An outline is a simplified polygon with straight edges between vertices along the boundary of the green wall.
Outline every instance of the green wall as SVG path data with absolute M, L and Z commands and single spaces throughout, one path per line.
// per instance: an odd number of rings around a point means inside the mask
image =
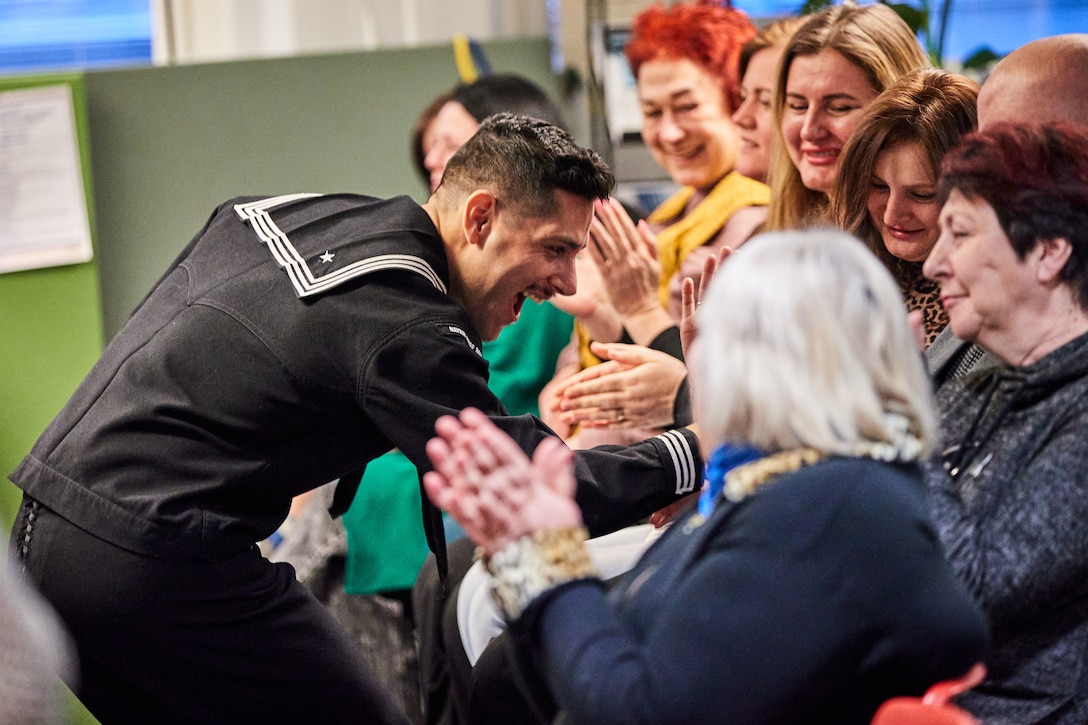
M 452 46 L 92 73 L 86 79 L 100 245 L 99 267 L 103 289 L 104 327 L 107 337 L 116 332 L 164 267 L 200 227 L 217 204 L 236 195 L 347 191 L 382 196 L 409 194 L 421 199 L 425 188 L 410 166 L 409 139 L 416 117 L 433 97 L 457 82 Z M 554 93 L 557 84 L 548 67 L 549 45 L 544 38 L 483 44 L 494 70 L 523 73 Z
M 3 534 L 0 550 L 7 550 L 7 535 L 18 505 L 20 493 L 6 478 L 97 359 L 102 346 L 102 334 L 97 260 L 89 263 L 0 274 L 0 473 L 0 530 Z M 0 79 L 0 91 L 61 83 L 70 84 L 81 151 L 85 190 L 90 198 L 92 190 L 83 77 L 80 73 Z M 69 693 L 70 723 L 83 725 L 94 725 L 97 721 Z M 89 204 L 89 219 L 94 233 L 94 208 Z
M 0 473 L 0 522 L 3 533 L 0 549 L 7 548 L 7 534 L 19 501 L 19 492 L 5 479 L 54 415 L 61 407 L 97 358 L 102 344 L 99 286 L 96 260 L 89 263 L 0 274 Z M 66 83 L 72 87 L 72 97 L 82 156 L 85 189 L 90 197 L 92 191 L 83 78 L 79 73 L 0 79 L 0 91 Z M 88 206 L 93 237 L 94 221 L 93 205 Z

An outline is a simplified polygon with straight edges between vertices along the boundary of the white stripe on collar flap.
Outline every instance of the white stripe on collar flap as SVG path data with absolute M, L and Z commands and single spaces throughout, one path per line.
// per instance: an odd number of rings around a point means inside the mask
M 242 220 L 249 223 L 261 241 L 267 245 L 278 265 L 285 270 L 294 287 L 299 298 L 320 294 L 348 281 L 372 272 L 394 269 L 410 271 L 422 276 L 443 293 L 447 292 L 445 284 L 430 265 L 420 257 L 404 254 L 392 254 L 380 255 L 357 261 L 324 275 L 315 275 L 304 258 L 300 255 L 287 235 L 279 229 L 269 213 L 274 208 L 297 200 L 322 196 L 314 193 L 301 193 L 273 197 L 234 206 L 236 212 Z

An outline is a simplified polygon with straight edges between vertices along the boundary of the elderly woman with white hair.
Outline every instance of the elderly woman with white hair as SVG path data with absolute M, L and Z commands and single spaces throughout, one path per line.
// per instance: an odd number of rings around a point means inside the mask
M 424 478 L 431 499 L 452 514 L 482 549 L 497 601 L 507 617 L 520 673 L 536 692 L 534 705 L 543 722 L 561 712 L 566 722 L 747 723 L 825 722 L 867 724 L 882 701 L 897 695 L 918 694 L 937 681 L 963 675 L 983 654 L 987 626 L 976 604 L 953 575 L 933 528 L 919 461 L 930 447 L 934 426 L 927 379 L 902 312 L 901 296 L 886 270 L 858 241 L 839 232 L 764 234 L 733 255 L 713 279 L 696 318 L 699 336 L 691 353 L 696 418 L 709 462 L 704 492 L 697 508 L 679 517 L 618 584 L 606 592 L 585 550 L 581 514 L 574 500 L 570 452 L 557 440 L 542 442 L 531 460 L 476 410 L 441 419 L 427 450 L 437 469 Z M 689 284 L 685 308 L 695 307 Z

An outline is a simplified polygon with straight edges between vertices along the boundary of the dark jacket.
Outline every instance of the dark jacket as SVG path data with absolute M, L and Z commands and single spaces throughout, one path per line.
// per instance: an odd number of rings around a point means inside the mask
M 992 625 L 993 649 L 985 661 L 990 671 L 985 683 L 959 699 L 988 725 L 1078 724 L 1088 723 L 1088 334 L 1073 341 L 1035 363 L 1017 368 L 1003 366 L 950 382 L 939 396 L 944 457 L 931 463 L 929 474 L 935 520 L 954 568 L 982 604 Z
M 739 503 L 722 502 L 703 525 L 692 527 L 692 514 L 678 520 L 608 595 L 594 579 L 559 586 L 536 600 L 509 629 L 526 666 L 540 668 L 568 722 L 574 723 L 732 724 L 825 723 L 866 725 L 881 702 L 895 695 L 919 694 L 936 681 L 962 675 L 981 657 L 986 635 L 983 615 L 950 569 L 931 522 L 920 468 L 865 460 L 833 458 L 769 482 Z
M 443 243 L 425 210 L 405 196 L 386 200 L 350 195 L 296 195 L 270 199 L 238 198 L 221 205 L 133 314 L 63 410 L 11 477 L 18 487 L 81 528 L 129 550 L 153 556 L 215 558 L 268 537 L 285 517 L 292 496 L 341 477 L 334 505 L 341 512 L 354 496 L 355 476 L 369 460 L 396 447 L 423 471 L 431 468 L 424 449 L 438 417 L 473 405 L 484 410 L 528 451 L 551 432 L 534 416 L 509 416 L 487 387 L 487 365 L 480 353 L 481 342 L 464 310 L 445 293 L 449 275 Z M 701 465 L 694 437 L 685 430 L 620 451 L 587 451 L 578 455 L 579 498 L 591 528 L 603 532 L 632 522 L 695 487 Z

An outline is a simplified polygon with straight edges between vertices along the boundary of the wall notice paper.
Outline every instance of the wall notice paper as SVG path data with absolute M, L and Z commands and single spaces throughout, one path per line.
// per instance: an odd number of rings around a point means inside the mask
M 92 258 L 92 247 L 70 85 L 60 85 L 14 90 L 0 93 L 0 273 L 86 262 Z

